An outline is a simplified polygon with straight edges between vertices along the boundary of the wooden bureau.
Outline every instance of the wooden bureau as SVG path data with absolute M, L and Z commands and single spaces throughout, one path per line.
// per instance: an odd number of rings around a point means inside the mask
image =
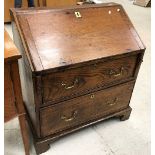
M 24 100 L 29 117 L 29 122 L 31 126 L 34 137 L 34 142 L 37 154 L 42 153 L 49 149 L 49 143 L 62 136 L 105 119 L 112 117 L 118 117 L 122 120 L 128 119 L 131 111 L 129 104 L 139 69 L 144 55 L 145 47 L 139 37 L 127 15 L 121 5 L 113 3 L 98 5 L 88 5 L 50 9 L 49 8 L 23 9 L 12 9 L 14 39 L 17 46 L 20 50 L 23 57 L 22 62 L 20 66 L 23 74 L 22 87 Z

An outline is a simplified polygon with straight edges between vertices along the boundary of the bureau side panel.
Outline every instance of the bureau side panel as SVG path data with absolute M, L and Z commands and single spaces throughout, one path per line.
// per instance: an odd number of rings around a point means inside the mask
M 21 80 L 22 91 L 23 99 L 24 102 L 28 113 L 31 120 L 32 127 L 35 129 L 36 132 L 33 132 L 36 133 L 37 131 L 37 135 L 39 135 L 39 129 L 37 120 L 36 109 L 35 97 L 34 88 L 34 84 L 35 78 L 33 78 L 32 73 L 32 71 L 29 63 L 27 58 L 25 54 L 24 48 L 19 34 L 17 28 L 16 24 L 13 22 L 12 21 L 13 36 L 15 44 L 19 50 L 22 56 L 22 58 L 23 59 L 19 60 L 19 68 Z

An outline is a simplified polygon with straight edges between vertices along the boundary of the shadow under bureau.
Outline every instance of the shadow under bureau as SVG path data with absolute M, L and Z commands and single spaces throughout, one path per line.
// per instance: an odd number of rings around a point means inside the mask
M 135 83 L 139 68 L 143 58 L 145 47 L 139 37 L 127 15 L 121 5 L 113 3 L 105 3 L 107 4 L 77 6 L 65 8 L 66 7 L 51 9 L 47 8 L 15 9 L 11 9 L 14 39 L 15 43 L 20 50 L 23 58 L 20 65 L 20 70 L 22 77 L 22 91 L 25 104 L 29 117 L 29 123 L 33 133 L 35 146 L 37 154 L 42 153 L 49 149 L 49 143 L 62 136 L 105 119 L 112 117 L 119 117 L 122 121 L 129 118 L 131 111 L 129 104 Z

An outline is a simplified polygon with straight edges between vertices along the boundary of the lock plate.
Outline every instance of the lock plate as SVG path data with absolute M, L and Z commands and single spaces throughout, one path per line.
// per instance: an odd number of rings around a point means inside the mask
M 82 17 L 80 13 L 81 12 L 76 11 L 75 14 L 75 15 L 77 18 L 81 18 Z

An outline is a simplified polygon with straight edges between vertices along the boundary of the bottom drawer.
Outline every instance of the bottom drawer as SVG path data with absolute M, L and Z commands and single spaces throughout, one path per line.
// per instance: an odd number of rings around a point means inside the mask
M 124 84 L 112 87 L 92 93 L 66 101 L 41 109 L 40 113 L 41 125 L 41 135 L 44 137 L 58 132 L 70 128 L 68 127 L 73 127 L 92 120 L 106 116 L 110 114 L 118 111 L 127 107 L 129 103 L 134 85 L 134 82 L 129 82 Z

